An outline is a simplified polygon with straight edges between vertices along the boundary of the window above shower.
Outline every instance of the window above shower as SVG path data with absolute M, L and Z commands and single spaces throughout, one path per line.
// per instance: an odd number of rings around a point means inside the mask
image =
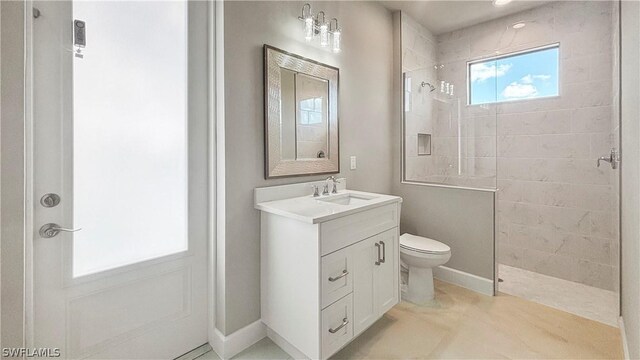
M 559 43 L 547 46 L 536 48 L 514 53 L 467 63 L 468 105 L 476 105 L 496 103 L 511 101 L 553 97 L 559 95 Z

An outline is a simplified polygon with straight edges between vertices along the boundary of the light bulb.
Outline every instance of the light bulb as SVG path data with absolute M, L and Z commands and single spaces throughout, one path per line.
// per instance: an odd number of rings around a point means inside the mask
M 309 16 L 304 19 L 305 26 L 304 27 L 305 41 L 309 42 L 313 39 L 314 33 L 314 22 L 313 17 L 309 15 Z
M 324 23 L 320 25 L 320 45 L 323 47 L 327 47 L 329 44 L 329 33 L 328 24 Z
M 340 29 L 336 29 L 333 33 L 333 44 L 332 49 L 334 53 L 339 53 L 341 50 L 341 31 Z

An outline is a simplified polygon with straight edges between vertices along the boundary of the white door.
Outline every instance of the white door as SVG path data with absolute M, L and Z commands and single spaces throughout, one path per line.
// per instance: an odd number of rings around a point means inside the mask
M 32 346 L 59 348 L 63 358 L 173 358 L 207 342 L 207 197 L 207 3 L 174 1 L 37 1 L 32 4 L 40 11 L 32 24 L 33 134 L 33 293 Z

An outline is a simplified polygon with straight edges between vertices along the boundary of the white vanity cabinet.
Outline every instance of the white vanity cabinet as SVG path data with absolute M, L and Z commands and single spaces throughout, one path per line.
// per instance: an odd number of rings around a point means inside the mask
M 377 196 L 387 198 L 358 207 L 338 207 L 322 212 L 310 211 L 315 214 L 307 218 L 268 211 L 268 207 L 262 207 L 261 218 L 261 289 L 262 321 L 266 325 L 269 338 L 293 356 L 324 360 L 334 354 L 370 326 L 400 300 L 399 226 L 400 198 L 383 195 Z M 306 213 L 300 210 L 297 214 Z

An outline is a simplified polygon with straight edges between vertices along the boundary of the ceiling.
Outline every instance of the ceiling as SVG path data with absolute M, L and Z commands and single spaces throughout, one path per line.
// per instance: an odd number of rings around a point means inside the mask
M 407 14 L 427 28 L 436 35 L 459 29 L 512 14 L 542 5 L 552 1 L 515 0 L 508 4 L 498 7 L 494 6 L 492 0 L 477 0 L 473 1 L 461 0 L 435 0 L 401 1 L 386 0 L 379 3 L 391 10 L 400 10 Z

